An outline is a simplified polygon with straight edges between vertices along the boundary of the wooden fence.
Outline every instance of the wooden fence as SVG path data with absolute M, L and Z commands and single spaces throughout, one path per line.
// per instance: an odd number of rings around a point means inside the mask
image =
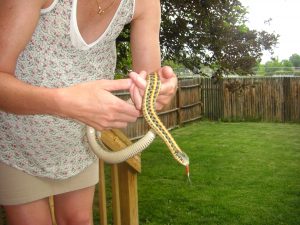
M 279 122 L 300 122 L 300 77 L 243 77 L 239 78 L 225 78 L 218 81 L 215 81 L 211 79 L 202 79 L 201 89 L 202 93 L 203 111 L 203 117 L 213 120 L 238 121 L 256 121 Z
M 214 80 L 209 78 L 193 77 L 179 79 L 178 90 L 176 96 L 168 107 L 164 111 L 159 113 L 161 121 L 170 129 L 183 125 L 185 123 L 201 118 L 206 118 L 211 120 L 234 121 L 255 121 L 278 122 L 300 122 L 300 77 L 251 77 L 225 78 L 218 80 Z M 144 119 L 140 117 L 135 124 L 131 124 L 127 128 L 123 130 L 131 140 L 137 139 L 144 135 L 149 129 Z M 119 93 L 118 96 L 125 99 L 129 97 L 128 93 Z

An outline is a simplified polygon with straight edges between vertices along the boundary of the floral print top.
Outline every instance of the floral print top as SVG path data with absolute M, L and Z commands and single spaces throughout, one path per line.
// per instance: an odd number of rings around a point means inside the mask
M 16 69 L 16 77 L 21 80 L 32 85 L 53 88 L 70 86 L 82 82 L 98 79 L 113 79 L 116 62 L 116 50 L 115 41 L 125 24 L 131 21 L 134 11 L 134 0 L 122 0 L 112 20 L 104 33 L 94 42 L 90 44 L 86 44 L 78 31 L 76 19 L 77 0 L 55 0 L 48 9 L 42 10 L 39 22 L 31 40 L 18 58 Z M 79 173 L 96 160 L 95 155 L 89 150 L 85 130 L 85 125 L 72 120 L 46 115 L 16 115 L 0 111 L 0 161 L 15 168 L 19 169 L 31 175 L 56 179 L 66 179 Z

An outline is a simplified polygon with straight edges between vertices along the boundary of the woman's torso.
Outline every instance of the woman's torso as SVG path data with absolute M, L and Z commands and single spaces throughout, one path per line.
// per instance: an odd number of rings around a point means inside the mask
M 116 4 L 110 18 L 104 20 L 100 28 L 93 32 L 93 27 L 97 22 L 98 18 L 94 18 L 88 29 L 84 29 L 87 20 L 80 14 L 85 8 L 75 0 L 58 0 L 42 11 L 41 17 L 31 40 L 18 58 L 16 69 L 16 78 L 33 85 L 53 88 L 70 86 L 79 83 L 99 79 L 112 79 L 115 70 L 116 58 L 115 41 L 125 24 L 131 21 L 134 11 L 134 0 L 116 0 Z M 0 161 L 33 175 L 59 179 L 63 179 L 75 175 L 91 164 L 95 160 L 95 156 L 89 151 L 85 135 L 85 126 L 74 121 L 46 115 L 21 116 L 0 112 L 0 146 L 1 152 Z

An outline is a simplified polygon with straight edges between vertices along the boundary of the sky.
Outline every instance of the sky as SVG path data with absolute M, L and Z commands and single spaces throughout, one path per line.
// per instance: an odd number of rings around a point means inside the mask
M 280 35 L 278 45 L 274 48 L 274 52 L 273 56 L 278 58 L 279 60 L 288 59 L 292 54 L 296 53 L 300 55 L 300 0 L 240 0 L 242 4 L 246 7 L 249 12 L 246 17 L 249 21 L 247 23 L 250 29 L 263 30 L 270 32 L 274 32 Z M 262 64 L 270 60 L 272 56 L 268 53 L 265 53 L 262 59 Z M 263 22 L 271 18 L 272 19 L 269 24 Z

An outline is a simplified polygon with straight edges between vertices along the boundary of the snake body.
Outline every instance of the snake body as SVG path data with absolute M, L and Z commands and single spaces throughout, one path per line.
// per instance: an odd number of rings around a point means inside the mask
M 156 100 L 160 90 L 161 83 L 157 74 L 156 74 L 147 75 L 147 84 L 144 95 L 142 109 L 144 117 L 146 121 L 151 128 L 145 136 L 138 141 L 122 150 L 117 152 L 112 152 L 106 149 L 104 145 L 96 137 L 102 134 L 97 132 L 92 128 L 87 126 L 87 132 L 88 140 L 93 151 L 97 156 L 103 160 L 108 163 L 117 163 L 125 161 L 130 158 L 146 149 L 154 139 L 156 134 L 161 137 L 167 146 L 176 161 L 186 167 L 186 172 L 189 177 L 189 157 L 179 147 L 172 136 L 168 131 L 160 120 L 155 110 Z
M 172 136 L 160 120 L 155 110 L 155 105 L 157 96 L 158 96 L 161 84 L 157 74 L 152 75 L 147 75 L 147 85 L 143 101 L 143 106 L 142 108 L 144 117 L 147 122 L 157 135 L 160 136 L 167 146 L 176 161 L 177 160 L 181 164 L 185 166 L 189 166 L 189 158 L 180 148 Z

